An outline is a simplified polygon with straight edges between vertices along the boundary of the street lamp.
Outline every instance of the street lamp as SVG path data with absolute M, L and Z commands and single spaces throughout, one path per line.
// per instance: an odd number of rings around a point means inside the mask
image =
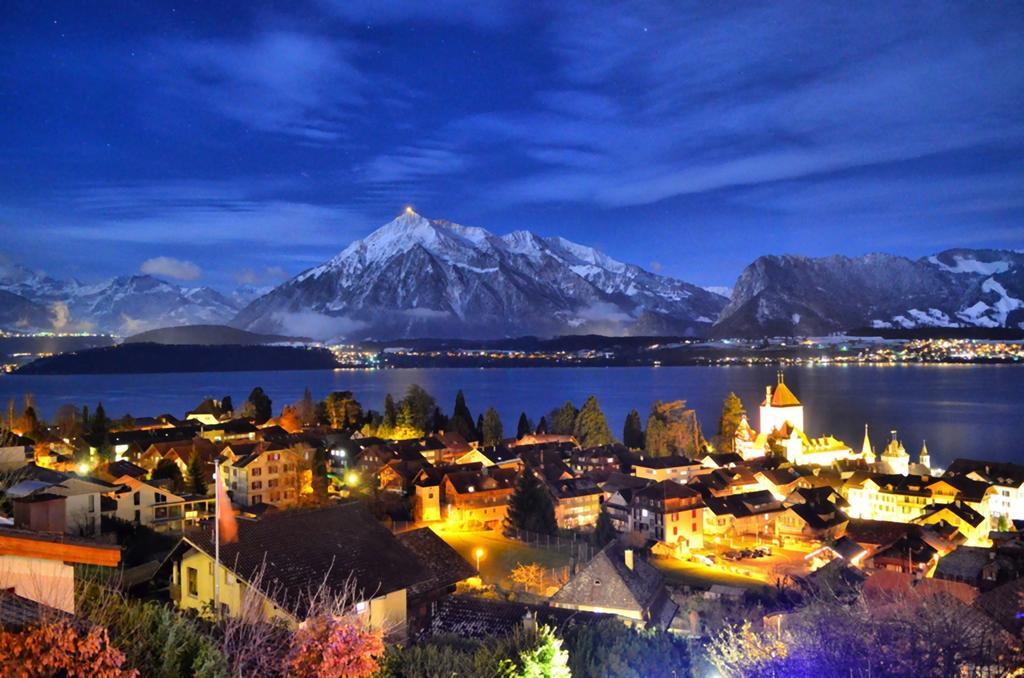
M 476 562 L 476 567 L 479 577 L 480 569 L 480 562 L 483 557 L 486 553 L 482 547 L 478 547 L 474 550 L 474 554 Z

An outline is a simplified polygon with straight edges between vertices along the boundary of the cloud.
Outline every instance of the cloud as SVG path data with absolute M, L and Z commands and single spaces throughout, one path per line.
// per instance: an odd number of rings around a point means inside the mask
M 194 263 L 165 256 L 160 256 L 143 261 L 140 269 L 143 273 L 181 280 L 194 280 L 199 278 L 202 274 L 200 267 Z
M 303 336 L 318 340 L 325 340 L 346 337 L 363 329 L 367 326 L 364 322 L 348 318 L 344 316 L 331 316 L 311 311 L 287 312 L 274 313 L 270 319 L 279 326 L 281 332 L 290 336 Z
M 237 283 L 243 285 L 259 285 L 269 283 L 276 283 L 288 279 L 290 276 L 286 270 L 279 266 L 268 266 L 261 269 L 256 269 L 250 268 L 237 272 L 234 277 Z
M 370 161 L 363 171 L 364 179 L 369 182 L 385 183 L 419 179 L 425 177 L 458 173 L 466 169 L 468 165 L 467 156 L 449 148 L 425 146 L 407 146 L 377 157 Z
M 248 38 L 173 42 L 164 43 L 162 50 L 170 65 L 164 73 L 176 93 L 185 98 L 205 102 L 222 115 L 260 130 L 300 137 L 315 143 L 334 142 L 343 135 L 346 109 L 364 101 L 358 90 L 367 82 L 364 76 L 353 64 L 356 44 L 344 39 L 294 31 L 274 30 L 259 33 Z

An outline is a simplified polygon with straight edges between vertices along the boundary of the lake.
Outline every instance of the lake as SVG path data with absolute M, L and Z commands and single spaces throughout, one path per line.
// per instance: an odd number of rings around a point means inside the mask
M 418 383 L 434 395 L 447 413 L 451 410 L 457 389 L 463 389 L 474 416 L 490 405 L 496 406 L 503 419 L 506 433 L 514 432 L 519 413 L 524 410 L 533 420 L 568 399 L 579 405 L 589 394 L 596 394 L 615 435 L 620 436 L 626 413 L 635 406 L 645 417 L 653 400 L 685 399 L 697 412 L 708 437 L 714 433 L 721 402 L 729 390 L 738 393 L 751 415 L 751 424 L 757 427 L 757 408 L 763 398 L 765 386 L 775 382 L 775 367 L 684 367 L 532 368 L 454 368 L 122 375 L 33 376 L 0 375 L 0 403 L 31 392 L 43 417 L 50 418 L 62 403 L 89 404 L 90 409 L 101 400 L 109 416 L 171 414 L 181 416 L 207 396 L 231 395 L 236 405 L 244 401 L 252 387 L 261 386 L 273 400 L 275 412 L 284 404 L 298 400 L 307 386 L 318 399 L 331 390 L 352 390 L 364 406 L 380 410 L 387 392 L 399 397 L 411 383 Z M 905 365 L 901 366 L 819 366 L 786 369 L 785 380 L 805 406 L 807 432 L 812 435 L 832 434 L 859 450 L 865 422 L 871 426 L 873 443 L 879 451 L 894 428 L 915 460 L 923 439 L 927 439 L 934 464 L 944 465 L 958 456 L 1024 462 L 1024 367 L 1009 365 Z

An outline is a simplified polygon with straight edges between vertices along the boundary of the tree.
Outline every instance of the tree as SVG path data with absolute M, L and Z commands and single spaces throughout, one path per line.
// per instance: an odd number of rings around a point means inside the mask
M 388 436 L 397 427 L 397 409 L 392 395 L 389 393 L 385 396 L 383 417 L 380 427 L 383 431 L 386 431 Z
M 221 408 L 222 413 L 233 413 L 234 409 L 232 399 L 230 395 L 224 395 L 221 400 Z
M 623 444 L 630 449 L 640 449 L 644 447 L 644 433 L 639 412 L 634 408 L 628 414 L 625 421 L 623 431 Z
M 278 425 L 289 433 L 295 433 L 302 430 L 302 423 L 297 408 L 291 405 L 284 405 L 281 415 L 278 419 Z
M 528 592 L 533 591 L 540 592 L 545 580 L 545 575 L 544 568 L 536 563 L 529 563 L 527 564 L 517 563 L 510 573 L 510 579 L 515 583 L 521 586 Z
M 645 436 L 645 451 L 652 456 L 665 456 L 682 455 L 694 458 L 703 448 L 704 443 L 695 411 L 687 408 L 685 401 L 680 400 L 668 403 L 655 402 L 648 418 Z
M 427 391 L 417 384 L 411 384 L 408 388 L 402 403 L 403 407 L 407 412 L 408 426 L 423 435 L 429 430 L 436 404 L 435 399 Z
M 429 432 L 435 432 L 433 433 L 447 431 L 449 426 L 449 421 L 440 408 L 435 406 L 429 427 Z
M 0 665 L 4 670 L 5 675 L 36 676 L 82 676 L 93 675 L 106 677 L 137 676 L 137 671 L 122 668 L 125 661 L 125 655 L 111 644 L 106 628 L 96 626 L 82 630 L 67 619 L 56 622 L 39 624 L 19 633 L 0 631 Z
M 457 392 L 454 408 L 449 423 L 450 430 L 458 434 L 468 441 L 479 440 L 479 430 L 475 427 L 472 415 L 466 403 L 462 389 Z
M 549 428 L 546 416 L 542 416 L 539 421 L 535 431 L 536 435 L 545 435 L 549 433 Z
M 169 459 L 161 459 L 151 474 L 151 479 L 171 479 L 173 487 L 177 490 L 183 486 L 183 480 L 180 468 L 175 462 Z
M 509 499 L 507 515 L 507 520 L 510 526 L 527 531 L 544 534 L 554 534 L 557 530 L 557 526 L 552 498 L 544 486 L 538 480 L 531 469 L 527 466 L 520 475 L 513 493 Z
M 613 440 L 606 418 L 595 396 L 591 395 L 587 398 L 575 419 L 573 431 L 573 435 L 583 448 L 591 448 L 611 444 Z
M 735 438 L 742 419 L 746 413 L 741 400 L 734 392 L 729 392 L 724 401 L 718 424 L 717 441 L 719 448 L 731 452 L 735 452 Z
M 255 387 L 251 392 L 248 398 L 246 410 L 254 419 L 256 424 L 263 424 L 273 417 L 272 401 L 261 387 Z
M 548 428 L 550 433 L 556 435 L 572 435 L 574 429 L 577 412 L 576 408 L 571 401 L 566 401 L 562 406 L 551 411 L 548 416 L 547 422 Z
M 537 632 L 537 642 L 534 647 L 524 649 L 520 652 L 516 661 L 505 659 L 499 666 L 499 676 L 510 678 L 571 678 L 572 674 L 569 667 L 569 654 L 562 646 L 562 640 L 557 637 L 552 629 L 546 625 L 540 627 Z
M 92 435 L 98 439 L 101 439 L 109 433 L 110 421 L 106 414 L 102 403 L 98 403 L 94 414 L 90 424 L 90 431 Z
M 326 502 L 328 498 L 328 488 L 329 484 L 328 473 L 328 468 L 329 458 L 326 448 L 322 446 L 318 446 L 314 454 L 312 473 L 312 486 L 314 498 L 320 503 Z
M 634 678 L 681 676 L 689 675 L 689 655 L 687 643 L 672 633 L 655 629 L 637 630 L 613 618 L 595 622 L 571 622 L 560 627 L 559 631 L 569 653 L 569 665 L 575 678 L 603 678 L 607 676 Z
M 333 428 L 354 428 L 360 425 L 363 419 L 363 412 L 361 404 L 357 401 L 351 391 L 335 391 L 328 394 L 323 403 L 328 424 Z
M 82 431 L 79 412 L 75 406 L 70 404 L 63 404 L 56 410 L 54 422 L 59 430 L 61 437 L 69 439 L 81 433 Z
M 318 678 L 334 676 L 359 678 L 375 675 L 380 667 L 378 661 L 385 651 L 381 630 L 369 629 L 348 621 L 327 615 L 319 615 L 306 621 L 292 634 L 291 647 L 286 662 L 286 674 L 300 678 Z
M 616 538 L 618 534 L 604 505 L 602 505 L 598 517 L 592 536 L 593 543 L 597 549 L 601 549 Z
M 475 428 L 478 434 L 477 440 L 482 441 L 482 437 L 484 414 L 480 413 L 477 418 Z
M 188 488 L 191 493 L 200 496 L 206 496 L 207 492 L 207 484 L 205 471 L 201 457 L 198 453 L 194 453 L 191 458 L 187 467 L 188 475 Z M 175 469 L 179 468 L 174 463 Z
M 499 415 L 495 408 L 489 407 L 483 416 L 481 431 L 482 444 L 485 446 L 496 445 L 502 441 L 503 437 L 503 426 Z
M 304 390 L 302 398 L 296 404 L 296 408 L 300 421 L 303 426 L 313 426 L 316 422 L 316 405 L 313 400 L 312 393 L 307 386 Z
M 533 433 L 533 427 L 525 412 L 521 412 L 517 425 L 517 433 L 516 435 L 517 439 L 521 439 Z

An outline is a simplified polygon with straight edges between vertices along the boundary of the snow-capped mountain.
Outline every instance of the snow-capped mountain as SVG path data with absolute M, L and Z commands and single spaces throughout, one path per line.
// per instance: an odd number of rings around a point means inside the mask
M 5 264 L 0 271 L 0 291 L 4 294 L 0 316 L 0 327 L 15 330 L 86 330 L 126 335 L 146 330 L 175 325 L 225 323 L 241 308 L 216 290 L 206 287 L 187 289 L 147 275 L 123 276 L 97 284 L 85 285 L 74 280 L 61 281 L 14 264 Z
M 619 262 L 593 249 L 556 237 L 543 238 L 525 230 L 499 236 L 480 228 L 427 219 L 410 210 L 363 239 L 352 243 L 327 263 L 308 270 L 250 303 L 232 322 L 235 326 L 256 331 L 293 333 L 319 337 L 489 337 L 530 334 L 600 333 L 607 334 L 704 334 L 727 300 L 696 286 Z
M 815 258 L 792 256 L 762 256 L 741 272 L 730 301 L 712 331 L 715 336 L 812 335 L 863 327 L 890 328 L 946 327 L 964 326 L 1024 328 L 1024 254 L 1007 250 L 973 250 L 959 249 L 916 260 L 885 254 L 872 254 L 857 258 L 838 256 Z

